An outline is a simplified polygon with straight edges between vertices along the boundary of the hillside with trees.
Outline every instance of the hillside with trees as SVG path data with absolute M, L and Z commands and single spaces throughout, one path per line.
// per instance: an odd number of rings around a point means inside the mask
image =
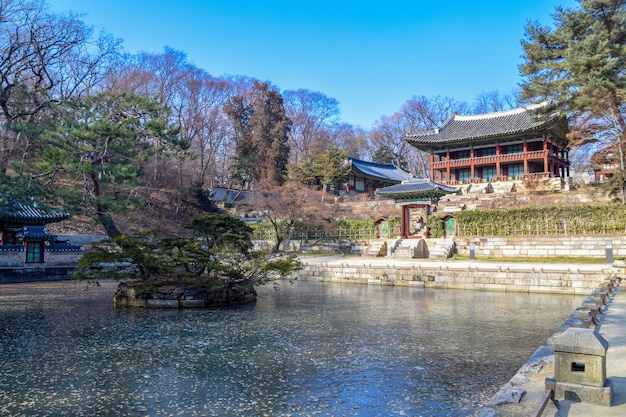
M 553 100 L 555 108 L 571 115 L 572 146 L 599 145 L 623 154 L 624 41 L 623 2 L 583 1 L 577 10 L 557 9 L 554 29 L 529 22 L 524 46 L 525 62 L 520 69 L 526 77 L 522 93 L 485 92 L 471 104 L 447 97 L 410 96 L 394 115 L 382 115 L 370 131 L 342 122 L 337 99 L 304 88 L 280 91 L 274 84 L 245 75 L 215 76 L 189 62 L 184 52 L 167 47 L 160 53 L 128 54 L 114 34 L 96 33 L 76 13 L 58 14 L 51 12 L 44 0 L 0 0 L 0 196 L 21 199 L 35 198 L 71 211 L 75 221 L 66 225 L 68 231 L 87 231 L 114 235 L 155 228 L 171 234 L 184 230 L 184 225 L 205 209 L 206 190 L 216 186 L 251 191 L 263 184 L 266 202 L 291 180 L 293 189 L 325 189 L 343 173 L 336 157 L 349 157 L 395 164 L 420 177 L 428 174 L 428 156 L 405 143 L 405 133 L 437 128 L 454 113 L 469 114 L 502 110 L 518 106 L 521 99 L 528 101 Z M 317 194 L 311 200 L 322 201 Z

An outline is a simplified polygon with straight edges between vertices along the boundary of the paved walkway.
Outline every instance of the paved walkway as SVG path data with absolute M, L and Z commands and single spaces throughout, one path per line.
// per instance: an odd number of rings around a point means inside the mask
M 566 417 L 609 417 L 626 416 L 626 281 L 623 281 L 598 326 L 598 331 L 609 343 L 607 354 L 607 377 L 613 385 L 612 407 L 606 407 L 577 402 L 561 400 L 558 405 L 558 411 L 554 406 L 551 412 L 544 412 L 544 416 Z

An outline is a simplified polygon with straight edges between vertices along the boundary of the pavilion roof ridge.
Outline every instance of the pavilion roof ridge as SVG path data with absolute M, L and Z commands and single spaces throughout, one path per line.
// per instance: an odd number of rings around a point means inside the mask
M 456 114 L 452 116 L 455 119 L 461 121 L 477 120 L 486 119 L 509 116 L 527 112 L 530 112 L 546 106 L 549 103 L 545 102 L 540 102 L 542 103 L 533 104 L 526 106 L 516 107 L 516 108 L 499 111 L 470 115 L 460 115 Z

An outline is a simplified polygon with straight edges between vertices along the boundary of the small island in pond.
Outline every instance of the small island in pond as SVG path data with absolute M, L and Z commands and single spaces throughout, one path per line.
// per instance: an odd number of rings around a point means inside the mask
M 74 274 L 74 279 L 96 282 L 100 279 L 116 278 L 120 282 L 113 300 L 117 307 L 188 308 L 216 307 L 250 302 L 256 299 L 255 286 L 286 277 L 302 266 L 294 255 L 287 255 L 252 249 L 252 230 L 241 220 L 222 213 L 203 213 L 186 225 L 194 233 L 187 237 L 172 237 L 164 238 L 153 232 L 147 232 L 131 235 L 121 234 L 98 244 L 82 257 Z

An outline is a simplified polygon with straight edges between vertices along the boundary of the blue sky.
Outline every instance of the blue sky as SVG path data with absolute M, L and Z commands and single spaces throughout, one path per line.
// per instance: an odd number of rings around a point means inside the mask
M 56 13 L 70 10 L 85 14 L 84 21 L 121 39 L 126 50 L 132 53 L 143 51 L 159 53 L 167 46 L 186 53 L 188 61 L 214 75 L 244 75 L 271 82 L 281 90 L 302 88 L 320 92 L 339 101 L 342 121 L 368 128 L 382 116 L 390 116 L 413 96 L 446 96 L 471 103 L 481 92 L 499 91 L 507 94 L 521 82 L 518 70 L 525 22 L 529 19 L 550 25 L 555 6 L 576 7 L 576 0 L 531 0 L 517 1 L 495 0 L 448 0 L 444 2 L 428 0 L 401 1 L 283 0 L 253 1 L 239 0 L 47 0 Z

